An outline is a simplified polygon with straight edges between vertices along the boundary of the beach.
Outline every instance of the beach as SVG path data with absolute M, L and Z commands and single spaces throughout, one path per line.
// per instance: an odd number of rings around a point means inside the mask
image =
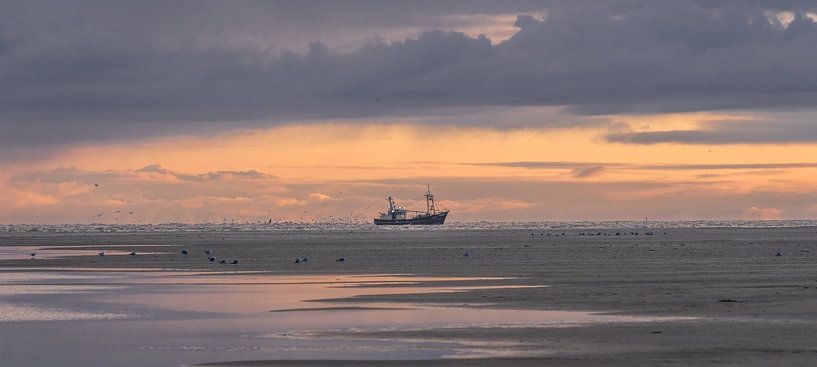
M 394 347 L 414 343 L 431 343 L 418 350 L 434 350 L 434 343 L 456 342 L 461 354 L 432 353 L 398 354 L 361 352 L 349 357 L 342 350 L 309 359 L 309 353 L 292 357 L 265 347 L 198 358 L 181 364 L 237 366 L 422 366 L 661 365 L 810 365 L 817 356 L 817 228 L 705 228 L 433 229 L 386 230 L 354 229 L 224 232 L 98 233 L 0 232 L 0 248 L 51 248 L 105 252 L 109 254 L 43 258 L 8 255 L 0 261 L 0 277 L 35 272 L 70 274 L 134 273 L 127 281 L 99 281 L 106 286 L 119 285 L 117 297 L 124 297 L 144 281 L 137 272 L 209 275 L 229 284 L 231 277 L 247 284 L 267 283 L 256 277 L 295 277 L 301 285 L 313 276 L 352 282 L 354 293 L 309 293 L 309 303 L 272 309 L 262 315 L 327 314 L 350 320 L 342 327 L 310 328 L 309 339 L 381 341 Z M 417 307 L 433 310 L 476 310 L 489 316 L 486 322 L 446 322 L 446 318 L 432 319 L 420 328 L 403 319 L 401 327 L 355 327 L 355 318 L 365 314 L 399 315 Z M 18 363 L 26 361 L 24 354 L 40 348 L 18 341 L 23 330 L 32 330 L 25 340 L 37 341 L 50 321 L 19 320 L 0 324 L 1 354 Z M 61 322 L 72 327 L 88 327 L 105 322 L 115 334 L 118 325 L 132 321 L 87 319 Z M 73 339 L 47 338 L 56 349 L 70 348 Z M 161 281 L 162 292 L 172 292 L 177 281 Z M 272 308 L 262 304 L 242 312 L 255 313 Z M 139 331 L 145 335 L 167 332 L 159 329 Z M 373 283 L 359 280 L 372 275 L 381 276 Z M 183 315 L 184 320 L 208 317 Z M 258 302 L 258 298 L 246 297 L 248 303 Z M 515 318 L 513 312 L 531 312 Z M 22 286 L 41 284 L 27 280 Z M 105 358 L 92 360 L 105 366 Z

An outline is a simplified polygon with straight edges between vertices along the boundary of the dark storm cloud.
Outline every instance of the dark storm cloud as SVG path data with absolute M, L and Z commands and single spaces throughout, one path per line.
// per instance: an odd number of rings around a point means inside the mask
M 430 114 L 432 110 L 479 106 L 568 106 L 573 113 L 653 112 L 816 105 L 817 98 L 817 25 L 806 14 L 816 8 L 813 2 L 785 1 L 629 1 L 609 2 L 570 1 L 554 2 L 455 1 L 449 2 L 113 2 L 91 3 L 43 2 L 3 2 L 0 11 L 0 144 L 4 146 L 49 145 L 93 139 L 123 139 L 181 133 L 205 133 L 234 128 L 253 128 L 292 120 Z M 500 45 L 454 32 L 430 30 L 413 39 L 397 42 L 370 42 L 352 49 L 343 46 L 344 34 L 364 38 L 403 27 L 452 29 L 452 16 L 467 14 L 500 14 L 546 12 L 545 20 L 522 15 L 515 21 L 520 31 Z M 787 27 L 770 15 L 779 10 L 794 11 L 794 19 Z M 314 40 L 303 53 L 285 51 Z

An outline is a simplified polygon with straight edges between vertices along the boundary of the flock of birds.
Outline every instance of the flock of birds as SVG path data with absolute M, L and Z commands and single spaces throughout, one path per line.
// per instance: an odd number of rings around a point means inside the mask
M 207 256 L 207 260 L 212 263 L 215 263 L 217 259 L 210 250 L 204 250 L 203 253 Z M 222 259 L 217 263 L 222 264 L 228 264 L 235 265 L 239 264 L 239 259 L 233 259 L 231 262 L 226 259 Z M 303 263 L 308 263 L 310 258 L 306 257 L 296 257 L 294 263 L 298 264 Z M 180 250 L 180 255 L 185 256 L 189 255 L 189 251 L 185 249 Z M 342 263 L 346 261 L 346 257 L 340 257 L 334 261 Z M 105 256 L 105 251 L 100 251 L 97 256 Z M 135 256 L 138 254 L 135 252 L 131 252 L 127 255 L 131 256 Z M 34 252 L 29 255 L 33 258 L 37 255 Z M 465 256 L 469 256 L 467 252 Z
M 210 250 L 204 250 L 203 253 L 207 256 L 207 260 L 210 262 L 215 263 L 217 259 Z M 222 259 L 217 263 L 222 264 L 228 264 L 235 265 L 239 264 L 239 259 L 233 259 L 231 262 L 226 259 Z M 306 257 L 296 257 L 294 263 L 298 264 L 305 263 L 309 263 L 309 258 L 305 256 Z M 185 256 L 189 255 L 189 251 L 185 249 L 180 250 L 180 255 Z M 342 263 L 347 261 L 345 257 L 340 257 L 334 261 Z M 36 258 L 37 254 L 36 252 L 32 252 L 29 254 L 32 259 Z M 98 256 L 102 257 L 106 255 L 104 250 L 98 252 Z M 137 256 L 137 252 L 131 252 L 127 255 L 132 256 Z M 466 258 L 470 254 L 465 253 Z
M 614 235 L 617 236 L 628 235 L 637 236 L 641 234 L 640 232 L 617 232 L 613 233 L 601 232 L 592 233 L 592 232 L 587 233 L 581 232 L 576 235 L 583 236 L 610 236 Z M 556 237 L 563 236 L 568 236 L 565 232 L 553 234 L 548 232 L 549 233 L 540 233 L 540 236 L 551 236 L 555 235 Z M 652 236 L 656 234 L 651 231 L 647 231 L 647 232 L 642 233 L 647 236 Z M 663 232 L 664 237 L 669 234 L 667 232 Z M 537 235 L 533 232 L 529 235 L 534 236 Z
M 640 232 L 621 232 L 609 233 L 605 232 L 589 233 L 581 232 L 576 235 L 583 236 L 617 236 L 628 235 L 637 236 L 641 234 Z M 215 263 L 217 259 L 210 250 L 204 250 L 203 253 L 207 256 L 207 260 L 212 263 Z M 303 257 L 296 257 L 293 263 L 300 264 L 309 263 L 310 258 L 305 256 Z M 567 236 L 568 234 L 564 232 L 560 233 L 541 232 L 539 236 Z M 217 263 L 235 265 L 239 264 L 239 259 L 233 259 L 231 262 L 226 259 L 222 259 Z M 334 261 L 341 263 L 347 262 L 345 257 L 339 257 Z M 185 256 L 189 255 L 189 251 L 183 248 L 180 252 L 181 255 Z M 779 249 L 774 256 L 777 257 L 782 257 L 783 255 L 782 249 Z M 642 235 L 651 236 L 655 235 L 655 232 L 647 231 Z M 33 260 L 37 256 L 36 252 L 33 252 L 29 254 Z M 463 255 L 463 257 L 470 257 L 470 252 L 466 251 Z M 100 251 L 97 256 L 105 256 L 105 251 Z M 130 252 L 128 256 L 137 256 L 137 252 Z M 668 232 L 663 232 L 664 237 L 668 235 Z M 535 236 L 536 232 L 531 232 L 530 235 Z

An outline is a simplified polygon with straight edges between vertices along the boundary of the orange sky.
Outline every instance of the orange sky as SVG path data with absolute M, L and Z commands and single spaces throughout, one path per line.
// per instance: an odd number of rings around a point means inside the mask
M 743 2 L 596 2 L 577 7 L 574 2 L 429 2 L 419 6 L 405 2 L 365 3 L 305 2 L 114 4 L 110 5 L 15 3 L 0 15 L 0 106 L 0 223 L 140 223 L 293 220 L 308 222 L 336 220 L 370 222 L 392 195 L 400 205 L 419 210 L 428 183 L 453 221 L 776 219 L 817 219 L 817 131 L 815 127 L 817 18 L 815 5 Z
M 595 117 L 600 123 L 594 127 L 555 129 L 524 128 L 503 130 L 456 126 L 442 127 L 403 121 L 326 121 L 257 130 L 235 131 L 212 136 L 178 136 L 128 142 L 76 145 L 51 156 L 5 167 L 0 176 L 5 193 L 0 216 L 5 223 L 220 221 L 227 220 L 252 221 L 269 219 L 314 220 L 343 217 L 366 222 L 383 208 L 386 195 L 393 195 L 401 203 L 419 208 L 425 183 L 430 184 L 455 221 L 488 220 L 673 219 L 772 219 L 814 217 L 817 207 L 807 201 L 815 184 L 817 167 L 677 167 L 681 165 L 766 164 L 805 162 L 817 152 L 816 146 L 806 144 L 766 145 L 688 145 L 670 144 L 636 145 L 605 142 L 603 133 L 617 130 L 640 131 L 694 129 L 705 121 L 753 119 L 747 114 L 694 113 L 665 115 Z

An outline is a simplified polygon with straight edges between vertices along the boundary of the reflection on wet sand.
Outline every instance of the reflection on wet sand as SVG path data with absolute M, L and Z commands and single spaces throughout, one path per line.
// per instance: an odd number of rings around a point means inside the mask
M 8 260 L 29 259 L 33 260 L 40 259 L 55 259 L 68 257 L 85 256 L 97 256 L 100 252 L 104 252 L 104 256 L 121 256 L 130 255 L 132 251 L 116 250 L 108 249 L 104 251 L 99 249 L 99 246 L 83 246 L 61 247 L 25 246 L 0 246 L 0 260 Z M 146 251 L 134 253 L 138 255 L 148 255 L 163 254 L 167 252 Z M 107 247 L 120 247 L 118 246 L 104 246 Z
M 160 360 L 163 365 L 213 362 L 226 360 L 310 358 L 397 359 L 497 356 L 496 346 L 465 340 L 403 340 L 398 338 L 348 337 L 355 332 L 378 332 L 435 328 L 486 327 L 552 327 L 598 323 L 658 321 L 663 319 L 562 311 L 508 310 L 479 307 L 379 302 L 357 302 L 350 306 L 345 300 L 363 296 L 466 291 L 515 285 L 502 285 L 508 278 L 416 277 L 401 275 L 326 275 L 286 276 L 256 272 L 209 273 L 169 271 L 6 271 L 0 270 L 0 321 L 4 326 L 0 334 L 0 346 L 12 341 L 23 349 L 35 347 L 50 337 L 57 337 L 63 347 L 24 357 L 25 363 L 93 366 L 106 364 L 73 357 L 87 352 L 100 357 L 99 361 L 119 360 L 123 354 L 131 356 L 126 365 L 145 366 Z M 504 346 L 502 355 L 525 354 L 510 346 Z M 90 328 L 94 330 L 95 338 L 77 337 Z M 101 351 L 95 348 L 101 340 L 111 347 Z M 44 323 L 53 325 L 49 332 L 39 327 Z M 152 351 L 150 355 L 139 354 L 146 350 Z

